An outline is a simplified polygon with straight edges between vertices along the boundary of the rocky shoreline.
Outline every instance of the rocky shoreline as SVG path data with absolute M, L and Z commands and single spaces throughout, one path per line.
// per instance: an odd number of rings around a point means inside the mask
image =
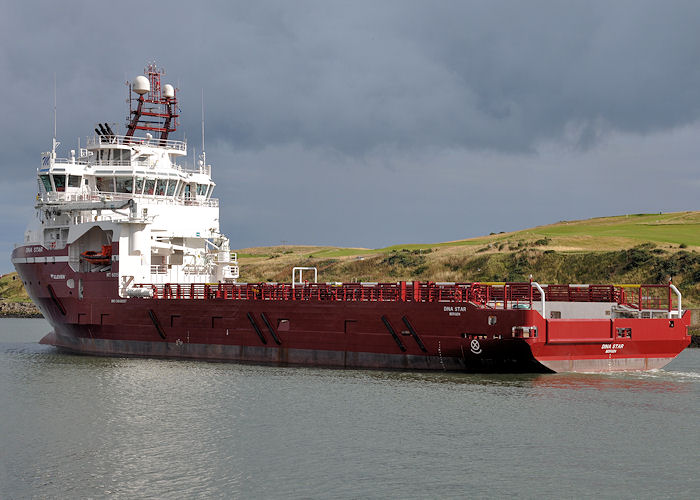
M 0 300 L 0 318 L 41 318 L 43 316 L 36 306 L 30 302 L 11 302 Z

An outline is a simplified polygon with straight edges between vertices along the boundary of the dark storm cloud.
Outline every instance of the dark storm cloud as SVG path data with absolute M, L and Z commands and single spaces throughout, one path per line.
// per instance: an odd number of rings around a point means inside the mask
M 0 2 L 0 85 L 4 96 L 0 133 L 2 174 L 24 183 L 3 185 L 3 206 L 30 206 L 34 188 L 23 181 L 33 176 L 41 150 L 49 149 L 53 126 L 53 80 L 56 73 L 60 154 L 66 157 L 100 120 L 123 125 L 126 115 L 124 82 L 140 73 L 145 63 L 154 60 L 167 69 L 166 80 L 181 88 L 182 126 L 191 146 L 200 149 L 200 98 L 205 95 L 208 158 L 214 163 L 218 194 L 225 206 L 242 215 L 264 195 L 267 209 L 256 211 L 255 222 L 234 217 L 239 244 L 277 243 L 286 228 L 299 225 L 300 216 L 280 202 L 298 181 L 306 187 L 305 228 L 324 223 L 327 212 L 312 208 L 316 201 L 372 199 L 354 212 L 341 211 L 334 229 L 296 234 L 301 242 L 376 245 L 397 241 L 454 239 L 493 229 L 594 215 L 578 204 L 562 215 L 505 200 L 465 226 L 455 215 L 443 216 L 444 208 L 460 213 L 459 197 L 490 206 L 491 186 L 499 183 L 498 195 L 520 199 L 522 189 L 567 200 L 579 195 L 566 179 L 576 178 L 591 191 L 607 180 L 605 171 L 581 166 L 579 158 L 594 159 L 619 173 L 620 179 L 635 178 L 635 190 L 653 196 L 657 170 L 650 169 L 645 180 L 636 178 L 630 162 L 612 163 L 602 154 L 608 141 L 629 146 L 637 134 L 649 136 L 652 144 L 674 143 L 664 135 L 697 122 L 700 111 L 700 9 L 698 2 L 603 1 L 363 2 L 118 2 Z M 618 191 L 619 204 L 606 200 L 596 205 L 600 211 L 621 212 L 639 199 Z M 402 220 L 394 198 L 412 196 L 411 221 Z M 688 178 L 686 165 L 663 164 L 668 178 Z M 18 222 L 12 221 L 2 232 L 22 235 Z M 382 227 L 361 221 L 379 218 Z
M 700 36 L 697 30 L 700 10 L 694 3 L 489 2 L 467 3 L 401 3 L 375 5 L 350 3 L 322 8 L 294 8 L 277 16 L 270 31 L 262 13 L 237 21 L 222 44 L 230 48 L 221 58 L 229 63 L 219 76 L 219 92 L 230 90 L 234 117 L 216 116 L 217 129 L 236 138 L 243 147 L 297 140 L 307 145 L 336 148 L 352 155 L 385 144 L 451 146 L 500 150 L 528 150 L 539 141 L 559 137 L 567 123 L 578 124 L 582 143 L 590 143 L 600 125 L 621 131 L 648 132 L 696 120 L 700 98 Z
M 118 84 L 139 72 L 144 60 L 157 59 L 183 89 L 186 129 L 198 130 L 199 89 L 204 88 L 208 106 L 208 128 L 211 138 L 234 142 L 238 148 L 256 148 L 275 143 L 299 142 L 309 147 L 328 147 L 354 156 L 384 145 L 484 148 L 507 151 L 531 149 L 538 141 L 559 137 L 567 124 L 578 123 L 582 142 L 594 137 L 596 124 L 623 131 L 648 132 L 696 120 L 700 96 L 700 7 L 694 2 L 323 2 L 205 2 L 197 8 L 175 2 L 165 12 L 160 5 L 137 3 L 98 5 L 91 3 L 6 4 L 2 24 L 2 69 L 4 84 L 14 98 L 10 117 L 27 110 L 45 118 L 43 129 L 50 128 L 52 73 L 59 73 L 61 122 L 76 134 L 64 115 L 122 122 L 124 113 L 108 91 L 125 92 Z M 3 131 L 13 128 L 5 121 Z

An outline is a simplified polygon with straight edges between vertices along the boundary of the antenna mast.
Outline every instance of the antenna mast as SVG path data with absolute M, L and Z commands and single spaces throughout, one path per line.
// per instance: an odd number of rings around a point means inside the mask
M 54 71 L 54 126 L 53 137 L 55 141 L 55 139 L 57 135 L 57 101 L 56 80 L 56 74 Z
M 57 132 L 57 103 L 56 80 L 56 74 L 54 71 L 54 126 L 52 144 L 52 153 L 51 157 L 55 160 L 56 156 L 56 149 L 60 143 L 56 140 Z
M 201 154 L 202 161 L 202 165 L 205 169 L 206 167 L 205 141 L 205 121 L 204 98 L 204 93 L 202 87 L 201 94 L 202 120 L 201 119 L 202 138 L 202 156 Z

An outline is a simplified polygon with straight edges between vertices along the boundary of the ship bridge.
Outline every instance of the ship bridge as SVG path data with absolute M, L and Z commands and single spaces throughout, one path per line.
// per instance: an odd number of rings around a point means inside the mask
M 25 242 L 38 243 L 51 250 L 68 249 L 68 264 L 77 272 L 118 272 L 121 282 L 167 282 L 184 277 L 186 282 L 236 281 L 238 268 L 228 249 L 228 241 L 219 231 L 219 201 L 211 196 L 215 187 L 204 151 L 196 161 L 187 162 L 187 145 L 185 141 L 170 139 L 169 134 L 175 131 L 177 123 L 176 89 L 169 85 L 161 86 L 160 77 L 165 73 L 150 64 L 146 69 L 148 77 L 137 77 L 129 87 L 137 97 L 130 107 L 132 117 L 124 134 L 114 133 L 115 124 L 101 123 L 94 128 L 95 134 L 87 139 L 86 147 L 70 151 L 69 158 L 58 158 L 57 153 L 58 142 L 54 139 L 51 151 L 42 154 L 41 166 L 37 170 L 37 220 L 25 233 Z M 136 131 L 145 131 L 144 136 L 137 136 Z

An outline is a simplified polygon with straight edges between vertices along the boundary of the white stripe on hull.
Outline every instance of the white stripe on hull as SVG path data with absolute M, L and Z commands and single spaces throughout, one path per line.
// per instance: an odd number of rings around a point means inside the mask
M 69 256 L 47 256 L 45 257 L 22 257 L 12 258 L 12 264 L 22 264 L 45 263 L 54 263 L 69 262 Z

